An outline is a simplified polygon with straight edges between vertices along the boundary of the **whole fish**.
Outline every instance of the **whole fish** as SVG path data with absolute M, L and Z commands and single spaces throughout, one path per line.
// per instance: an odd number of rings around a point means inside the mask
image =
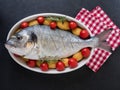
M 84 40 L 75 35 L 70 32 L 58 29 L 52 30 L 51 29 L 49 26 L 43 25 L 34 25 L 36 26 L 31 26 L 24 29 L 18 32 L 11 36 L 9 40 L 7 41 L 5 45 L 8 50 L 12 53 L 14 53 L 23 56 L 25 58 L 39 60 L 52 60 L 59 59 L 71 56 L 72 55 L 81 50 L 82 48 L 87 47 L 95 48 L 96 47 L 100 47 L 104 48 L 108 50 L 108 46 L 103 41 L 106 37 L 104 36 L 108 35 L 109 31 L 106 31 L 96 37 L 91 37 L 90 39 Z

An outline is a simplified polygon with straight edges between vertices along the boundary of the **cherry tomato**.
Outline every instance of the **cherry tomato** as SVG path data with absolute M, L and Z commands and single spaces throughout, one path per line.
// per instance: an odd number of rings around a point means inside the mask
M 89 34 L 87 30 L 82 30 L 80 33 L 80 37 L 84 39 L 88 38 L 89 36 Z
M 62 61 L 58 61 L 56 64 L 56 69 L 59 71 L 63 71 L 65 69 L 65 65 Z
M 43 62 L 40 66 L 40 69 L 43 71 L 48 71 L 49 67 L 48 69 L 48 65 L 47 62 Z
M 37 19 L 37 20 L 39 24 L 43 24 L 44 20 L 45 20 L 43 16 L 39 16 Z
M 70 68 L 74 68 L 77 67 L 78 63 L 76 59 L 74 58 L 70 58 L 68 62 L 68 64 Z
M 89 57 L 90 53 L 90 49 L 88 48 L 83 48 L 81 51 L 81 52 L 84 58 L 85 56 L 85 58 Z
M 27 62 L 27 64 L 28 66 L 33 68 L 34 67 L 36 66 L 36 60 L 32 60 L 30 58 Z
M 74 29 L 77 28 L 77 23 L 73 21 L 70 21 L 69 24 L 70 29 Z
M 56 22 L 55 23 L 54 21 L 50 23 L 50 27 L 51 29 L 55 29 L 57 25 Z
M 28 22 L 22 22 L 20 26 L 21 28 L 25 28 L 29 26 Z

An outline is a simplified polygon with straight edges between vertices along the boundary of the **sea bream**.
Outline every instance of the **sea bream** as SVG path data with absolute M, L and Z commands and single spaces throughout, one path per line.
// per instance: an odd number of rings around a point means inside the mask
M 96 47 L 101 46 L 104 48 L 108 48 L 108 46 L 104 46 L 107 44 L 103 44 L 102 42 L 104 38 L 104 35 L 105 37 L 107 33 L 108 35 L 108 31 L 103 32 L 101 36 L 100 34 L 98 37 L 91 37 L 90 39 L 84 40 L 68 31 L 61 30 L 57 28 L 54 30 L 50 30 L 52 29 L 48 26 L 44 25 L 35 25 L 26 28 L 18 32 L 11 36 L 9 40 L 7 41 L 5 45 L 8 50 L 12 53 L 17 54 L 24 57 L 25 58 L 37 60 L 52 60 L 59 59 L 71 56 L 72 55 L 81 50 L 82 48 L 87 47 L 95 48 Z M 105 45 L 103 46 L 101 45 Z M 102 36 L 102 39 L 101 37 Z

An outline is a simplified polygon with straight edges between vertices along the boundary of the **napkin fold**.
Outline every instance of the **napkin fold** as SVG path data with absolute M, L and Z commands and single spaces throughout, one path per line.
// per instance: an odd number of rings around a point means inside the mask
M 91 11 L 87 10 L 84 8 L 82 8 L 75 18 L 86 25 L 89 29 L 92 35 L 93 36 L 94 36 L 101 33 L 102 32 L 106 30 L 113 29 L 110 33 L 106 40 L 108 44 L 112 49 L 114 51 L 120 44 L 120 30 L 113 22 L 108 16 L 102 9 L 102 8 L 98 6 Z M 96 48 L 95 47 L 94 52 L 88 63 L 86 65 L 95 72 L 97 72 L 104 63 L 109 57 L 112 53 L 105 50 L 101 48 Z

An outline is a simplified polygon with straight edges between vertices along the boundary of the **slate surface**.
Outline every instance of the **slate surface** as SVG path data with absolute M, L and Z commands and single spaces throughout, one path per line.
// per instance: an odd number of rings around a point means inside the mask
M 107 61 L 97 73 L 92 72 L 87 66 L 83 66 L 83 67 L 75 71 L 69 73 L 57 75 L 49 75 L 37 73 L 28 70 L 20 66 L 12 60 L 12 59 L 5 48 L 3 43 L 5 42 L 7 34 L 12 26 L 18 21 L 23 18 L 30 15 L 38 13 L 49 13 L 47 12 L 54 13 L 58 13 L 65 14 L 70 16 L 75 17 L 76 15 L 82 7 L 91 10 L 98 5 L 102 7 L 104 10 L 118 26 L 119 28 L 120 26 L 120 0 L 13 0 L 0 0 L 0 90 L 120 90 L 120 47 L 117 48 Z

